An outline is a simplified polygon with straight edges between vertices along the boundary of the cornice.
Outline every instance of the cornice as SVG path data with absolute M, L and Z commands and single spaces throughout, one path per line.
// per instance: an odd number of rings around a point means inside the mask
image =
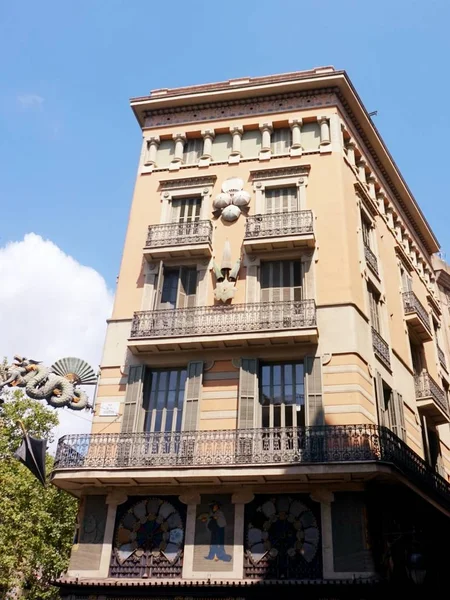
M 378 208 L 376 203 L 365 188 L 360 182 L 355 182 L 354 185 L 357 195 L 359 195 L 364 205 L 372 216 L 376 216 L 378 213 Z
M 215 174 L 210 176 L 192 177 L 186 178 L 172 179 L 164 180 L 160 181 L 160 188 L 163 190 L 179 188 L 190 187 L 196 187 L 209 186 L 214 185 L 217 178 Z
M 298 177 L 307 176 L 310 171 L 310 165 L 303 165 L 299 166 L 289 166 L 285 167 L 251 170 L 250 173 L 252 180 L 265 179 L 275 178 L 280 177 Z

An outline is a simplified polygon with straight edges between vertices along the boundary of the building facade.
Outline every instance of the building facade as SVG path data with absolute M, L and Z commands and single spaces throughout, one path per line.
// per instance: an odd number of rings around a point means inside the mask
M 449 317 L 445 289 L 450 290 L 449 269 L 436 270 L 439 244 L 345 72 L 326 67 L 308 71 L 183 88 L 155 90 L 130 102 L 144 137 L 112 317 L 109 321 L 91 435 L 66 435 L 59 443 L 52 483 L 81 498 L 77 532 L 68 572 L 59 580 L 63 598 L 209 597 L 252 598 L 261 594 L 260 587 L 302 586 L 301 593 L 310 598 L 372 597 L 385 586 L 441 581 L 446 568 L 435 533 L 448 531 L 450 504 Z

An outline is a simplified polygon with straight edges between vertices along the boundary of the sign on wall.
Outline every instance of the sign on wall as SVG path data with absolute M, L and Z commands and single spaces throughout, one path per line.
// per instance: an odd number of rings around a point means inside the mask
M 102 402 L 100 405 L 100 409 L 99 416 L 118 416 L 119 412 L 120 402 Z

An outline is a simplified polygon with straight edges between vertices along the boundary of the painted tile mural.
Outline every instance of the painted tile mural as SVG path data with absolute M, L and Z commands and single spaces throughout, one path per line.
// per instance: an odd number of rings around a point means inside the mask
M 231 501 L 231 495 L 222 495 L 201 495 L 201 503 L 197 506 L 196 519 L 193 571 L 216 572 L 233 571 L 234 520 L 235 508 Z

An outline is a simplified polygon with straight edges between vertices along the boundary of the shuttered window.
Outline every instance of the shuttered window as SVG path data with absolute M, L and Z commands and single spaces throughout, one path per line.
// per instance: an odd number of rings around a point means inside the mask
M 266 364 L 261 366 L 260 373 L 260 386 L 259 401 L 261 412 L 261 424 L 263 428 L 304 426 L 306 421 L 305 414 L 304 362 L 293 363 Z
M 272 188 L 267 188 L 264 193 L 265 201 L 265 213 L 267 214 L 291 212 L 298 210 L 298 196 L 297 187 L 293 186 L 288 187 Z
M 257 359 L 246 358 L 242 358 L 241 363 L 239 385 L 239 402 L 238 425 L 239 429 L 248 429 L 255 427 L 255 407 L 257 388 L 257 375 L 258 363 Z
M 260 278 L 261 280 L 261 302 L 271 302 L 295 300 L 302 300 L 302 274 L 301 261 L 270 261 L 261 264 Z
M 183 159 L 184 164 L 194 164 L 198 163 L 203 151 L 203 138 L 188 139 L 184 146 Z
M 200 219 L 201 203 L 201 197 L 193 197 L 191 198 L 184 198 L 173 200 L 172 205 L 172 222 L 177 223 L 189 223 L 198 221 Z
M 183 430 L 188 431 L 196 430 L 198 426 L 198 409 L 202 386 L 203 372 L 203 367 L 204 365 L 202 361 L 192 361 L 188 364 L 187 373 L 187 378 L 185 396 L 184 413 Z
M 306 415 L 307 419 L 307 425 L 312 426 L 320 426 L 325 424 L 322 391 L 322 374 L 321 357 L 317 356 L 305 357 L 305 376 L 307 400 L 307 411 Z
M 145 431 L 150 432 L 165 432 L 180 431 L 182 425 L 183 407 L 187 373 L 186 369 L 175 369 L 165 370 L 149 370 L 149 380 L 146 391 L 144 401 L 144 407 L 146 411 Z
M 408 272 L 407 271 L 403 266 L 400 266 L 400 271 L 402 286 L 402 290 L 403 292 L 407 292 L 412 291 L 412 279 Z
M 379 296 L 372 287 L 369 286 L 368 289 L 369 300 L 370 314 L 371 324 L 375 330 L 379 333 L 381 333 L 380 329 L 379 306 Z
M 171 269 L 164 268 L 163 273 L 163 280 L 161 288 L 161 297 L 159 303 L 159 308 L 162 309 L 188 308 L 196 305 L 197 277 L 197 271 L 196 267 L 179 267 L 181 268 Z
M 290 128 L 280 128 L 274 130 L 271 135 L 271 151 L 273 155 L 285 154 L 289 153 L 290 145 L 291 147 L 291 132 Z
M 361 214 L 362 232 L 363 242 L 366 247 L 370 249 L 371 249 L 371 224 L 363 214 Z
M 142 400 L 143 383 L 144 367 L 141 365 L 134 365 L 129 367 L 128 381 L 127 386 L 124 407 L 124 411 L 122 419 L 121 428 L 121 433 L 131 433 L 138 431 L 139 427 L 141 412 L 143 407 Z

